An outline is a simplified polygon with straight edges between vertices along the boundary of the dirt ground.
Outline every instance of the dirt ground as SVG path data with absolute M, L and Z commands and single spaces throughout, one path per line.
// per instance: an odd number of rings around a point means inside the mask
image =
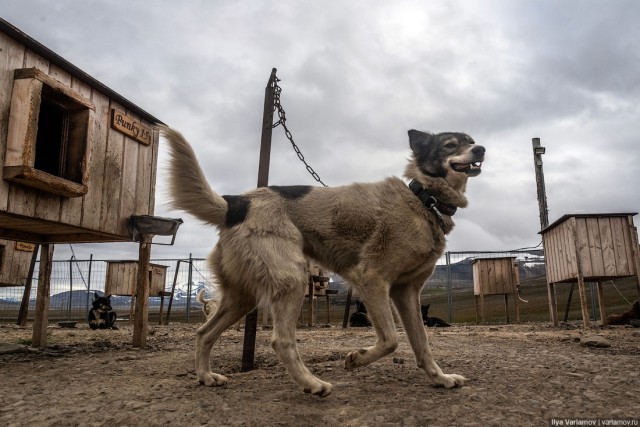
M 399 328 L 401 343 L 396 353 L 366 367 L 348 372 L 343 369 L 343 359 L 350 350 L 373 344 L 375 337 L 372 328 L 322 327 L 298 330 L 299 351 L 308 368 L 316 375 L 335 386 L 331 395 L 323 399 L 305 394 L 291 381 L 269 345 L 270 330 L 257 331 L 256 370 L 240 373 L 243 331 L 230 330 L 224 333 L 212 354 L 214 370 L 226 374 L 230 380 L 226 387 L 210 388 L 199 385 L 194 372 L 194 333 L 198 325 L 175 324 L 151 327 L 146 349 L 132 348 L 132 326 L 121 322 L 119 330 L 92 331 L 82 324 L 73 329 L 49 326 L 48 348 L 42 352 L 26 346 L 31 338 L 31 326 L 0 325 L 0 354 L 0 373 L 0 426 L 140 426 L 144 425 L 289 426 L 482 426 L 549 425 L 549 419 L 633 419 L 629 425 L 638 425 L 640 413 L 640 329 L 629 327 L 601 327 L 585 330 L 569 324 L 556 328 L 547 323 L 512 325 L 455 326 L 428 330 L 436 359 L 445 372 L 462 374 L 470 380 L 463 388 L 447 390 L 433 387 L 424 373 L 417 367 L 403 331 Z M 607 339 L 611 347 L 594 347 L 582 345 L 590 335 Z M 19 352 L 11 352 L 6 343 L 17 344 Z

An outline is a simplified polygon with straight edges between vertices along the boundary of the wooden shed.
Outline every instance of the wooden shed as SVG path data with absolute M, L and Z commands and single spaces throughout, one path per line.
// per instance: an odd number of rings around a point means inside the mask
M 520 322 L 519 315 L 519 307 L 517 294 L 519 283 L 519 272 L 515 257 L 501 257 L 499 258 L 481 258 L 473 260 L 472 264 L 473 272 L 475 305 L 476 311 L 476 321 L 484 322 L 484 297 L 492 295 L 502 295 L 504 298 L 506 321 L 509 322 L 509 317 L 508 296 L 513 295 L 516 313 L 516 322 Z
M 107 269 L 105 285 L 105 294 L 110 295 L 135 296 L 139 264 L 137 260 L 135 261 L 107 261 Z M 149 296 L 164 296 L 165 288 L 167 266 L 151 263 L 149 266 Z
M 0 239 L 0 287 L 25 286 L 28 275 L 29 269 L 34 251 L 36 245 L 23 242 L 18 242 Z
M 635 277 L 639 296 L 640 298 L 640 262 L 637 230 L 633 223 L 633 217 L 637 213 L 611 213 L 609 214 L 569 214 L 565 215 L 541 231 L 545 252 L 548 292 L 551 319 L 555 326 L 558 322 L 555 284 L 565 282 L 577 282 L 578 286 L 584 327 L 590 326 L 585 287 L 585 282 L 597 282 L 598 304 L 603 325 L 606 321 L 603 281 L 627 277 Z
M 0 182 L 0 237 L 36 243 L 132 241 L 126 222 L 130 215 L 153 215 L 159 134 L 156 126 L 160 121 L 82 71 L 5 21 L 0 19 L 0 162 L 3 178 Z
M 40 264 L 33 341 L 35 347 L 45 347 L 53 243 L 112 242 L 133 241 L 133 232 L 127 227 L 130 216 L 153 216 L 159 135 L 157 124 L 162 124 L 159 120 L 7 22 L 0 18 L 0 167 L 2 171 L 0 182 L 0 238 L 41 244 Z M 146 311 L 134 328 L 134 345 L 144 345 L 146 338 Z M 140 238 L 140 263 L 149 263 L 151 234 Z M 148 292 L 146 275 L 141 275 L 139 289 L 142 295 Z

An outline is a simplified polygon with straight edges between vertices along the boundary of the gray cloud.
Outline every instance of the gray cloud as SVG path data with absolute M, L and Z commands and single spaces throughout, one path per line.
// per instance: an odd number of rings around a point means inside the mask
M 191 141 L 214 188 L 224 194 L 236 194 L 255 187 L 264 89 L 272 67 L 278 68 L 289 127 L 307 160 L 330 186 L 357 181 L 371 181 L 402 174 L 408 153 L 407 129 L 466 131 L 489 150 L 482 175 L 469 184 L 470 206 L 457 216 L 458 227 L 449 238 L 450 250 L 497 250 L 536 245 L 540 239 L 530 138 L 539 136 L 547 150 L 544 159 L 551 220 L 569 212 L 638 211 L 640 196 L 638 135 L 640 82 L 640 31 L 636 21 L 640 8 L 636 1 L 464 1 L 240 2 L 177 3 L 165 0 L 149 3 L 135 0 L 90 2 L 11 0 L 3 3 L 3 17 L 90 74 L 183 133 Z M 167 210 L 163 204 L 164 174 L 159 170 L 156 214 L 186 219 L 175 247 L 154 249 L 154 254 L 204 255 L 215 239 L 215 230 L 204 228 L 185 214 Z M 276 184 L 314 184 L 280 129 L 274 129 L 270 182 Z M 130 253 L 130 249 L 106 249 L 106 245 L 78 245 L 76 253 Z M 161 167 L 166 158 L 163 146 L 160 157 Z

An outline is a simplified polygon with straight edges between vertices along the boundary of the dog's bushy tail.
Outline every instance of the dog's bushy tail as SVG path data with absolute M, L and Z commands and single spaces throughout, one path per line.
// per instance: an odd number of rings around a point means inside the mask
M 174 208 L 185 211 L 202 221 L 214 225 L 224 224 L 227 211 L 227 202 L 211 189 L 200 167 L 193 149 L 181 134 L 177 131 L 168 127 L 161 127 L 161 133 L 169 144 L 170 151 L 169 182 L 169 189 L 170 205 Z

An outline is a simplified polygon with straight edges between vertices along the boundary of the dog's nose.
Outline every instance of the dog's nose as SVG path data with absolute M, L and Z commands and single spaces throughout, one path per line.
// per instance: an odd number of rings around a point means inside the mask
M 472 149 L 472 153 L 477 156 L 482 156 L 484 155 L 486 150 L 485 149 L 483 146 L 476 146 Z

